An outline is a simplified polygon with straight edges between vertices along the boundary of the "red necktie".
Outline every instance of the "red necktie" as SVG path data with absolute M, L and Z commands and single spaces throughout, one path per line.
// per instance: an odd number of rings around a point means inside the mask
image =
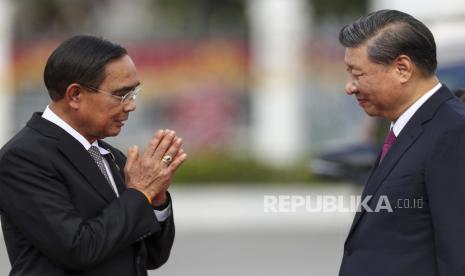
M 384 158 L 390 149 L 393 144 L 395 143 L 396 139 L 396 137 L 394 133 L 391 128 L 388 134 L 388 135 L 385 140 L 383 146 L 380 161 L 381 162 Z

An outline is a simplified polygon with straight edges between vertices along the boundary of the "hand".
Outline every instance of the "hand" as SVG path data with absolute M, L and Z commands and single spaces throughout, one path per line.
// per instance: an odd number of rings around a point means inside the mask
M 170 185 L 172 176 L 180 165 L 186 160 L 187 154 L 181 149 L 182 143 L 182 139 L 176 136 L 174 131 L 170 130 L 159 130 L 151 140 L 141 157 L 137 146 L 133 146 L 128 149 L 128 157 L 124 168 L 126 183 L 127 187 L 137 189 L 145 194 L 158 205 L 163 204 L 166 199 L 166 192 Z M 174 158 L 170 164 L 167 164 L 161 160 L 165 155 L 169 155 Z
M 158 195 L 154 198 L 153 199 L 152 205 L 155 207 L 158 207 L 164 204 L 165 204 L 167 197 L 167 190 L 165 190 L 161 192 L 160 191 L 159 195 Z M 184 152 L 182 148 L 178 151 L 178 154 L 176 155 L 180 155 L 184 154 Z

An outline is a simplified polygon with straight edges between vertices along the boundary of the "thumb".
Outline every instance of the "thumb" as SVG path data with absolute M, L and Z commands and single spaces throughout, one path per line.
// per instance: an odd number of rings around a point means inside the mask
M 125 173 L 129 171 L 137 160 L 138 160 L 139 156 L 139 150 L 137 146 L 131 146 L 128 150 L 126 163 L 125 166 L 124 171 L 125 169 Z

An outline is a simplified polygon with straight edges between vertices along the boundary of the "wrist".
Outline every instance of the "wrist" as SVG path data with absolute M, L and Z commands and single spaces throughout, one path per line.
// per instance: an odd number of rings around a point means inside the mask
M 160 195 L 155 197 L 152 202 L 152 206 L 156 209 L 158 210 L 162 210 L 169 206 L 169 201 L 170 203 L 169 197 L 167 192 L 164 192 Z
M 153 202 L 152 198 L 147 194 L 149 193 L 144 192 L 146 191 L 141 190 L 140 191 L 146 198 L 149 203 L 150 204 L 154 203 Z

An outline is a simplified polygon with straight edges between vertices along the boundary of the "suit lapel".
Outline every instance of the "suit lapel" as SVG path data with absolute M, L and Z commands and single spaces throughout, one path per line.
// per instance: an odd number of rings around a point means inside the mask
M 361 197 L 362 201 L 365 197 L 369 196 L 373 197 L 376 193 L 380 187 L 384 180 L 389 174 L 404 154 L 421 134 L 422 132 L 422 127 L 418 125 L 408 129 L 404 129 L 399 136 L 394 144 L 391 148 L 388 153 L 383 160 L 374 170 L 366 185 Z M 350 232 L 352 232 L 363 215 L 364 215 L 366 211 L 363 207 L 359 212 L 356 213 Z M 371 197 L 370 200 L 368 200 L 366 205 L 370 205 L 371 201 Z M 379 157 L 377 161 L 379 163 Z
M 381 151 L 379 151 L 378 155 L 374 164 L 369 173 L 369 175 L 366 181 L 366 183 L 369 183 L 372 177 L 376 171 L 379 165 L 380 160 L 381 156 Z
M 116 195 L 92 158 L 79 142 L 61 128 L 53 123 L 41 117 L 41 113 L 34 113 L 31 119 L 28 121 L 27 126 L 39 132 L 43 135 L 57 140 L 57 146 L 59 150 L 69 161 L 84 177 L 95 189 L 100 194 L 102 198 L 108 202 L 113 201 L 116 197 Z
M 104 199 L 108 202 L 110 202 L 116 199 L 116 195 L 112 189 L 110 185 L 101 172 L 95 162 L 92 158 L 79 142 L 72 137 L 68 135 L 67 137 L 63 136 L 58 145 L 59 150 L 62 152 L 69 161 L 86 179 Z
M 117 164 L 114 156 L 110 149 L 106 149 L 111 153 L 109 154 L 105 154 L 104 157 L 107 161 L 110 166 L 111 172 L 119 193 L 120 195 L 126 188 L 126 187 L 124 183 L 123 178 L 121 174 L 121 169 L 119 165 Z
M 379 163 L 380 155 L 378 157 L 377 162 L 372 170 L 362 195 L 362 201 L 367 196 L 374 196 L 381 186 L 383 182 L 404 154 L 421 135 L 423 131 L 423 124 L 432 119 L 438 107 L 445 101 L 453 96 L 448 89 L 444 85 L 420 107 L 401 132 L 393 145 L 381 163 Z M 362 217 L 367 212 L 363 208 L 358 212 L 356 213 L 347 239 L 348 239 Z M 368 206 L 371 200 L 367 201 Z
M 374 164 L 369 173 L 369 175 L 366 181 L 366 183 L 370 183 L 373 176 L 378 168 L 380 159 L 381 157 L 381 151 L 379 151 L 379 153 Z M 355 226 L 359 219 L 362 213 L 361 210 L 360 212 L 356 212 L 355 215 L 353 222 L 351 226 L 350 232 L 352 232 L 352 230 Z M 369 184 L 366 184 L 364 189 L 362 193 L 362 200 L 363 198 L 363 197 L 366 193 L 367 185 Z
M 363 196 L 376 194 L 381 184 L 395 166 L 402 156 L 409 148 L 420 135 L 422 132 L 422 125 L 414 125 L 416 126 L 409 127 L 404 128 L 381 163 L 377 167 L 364 191 Z

